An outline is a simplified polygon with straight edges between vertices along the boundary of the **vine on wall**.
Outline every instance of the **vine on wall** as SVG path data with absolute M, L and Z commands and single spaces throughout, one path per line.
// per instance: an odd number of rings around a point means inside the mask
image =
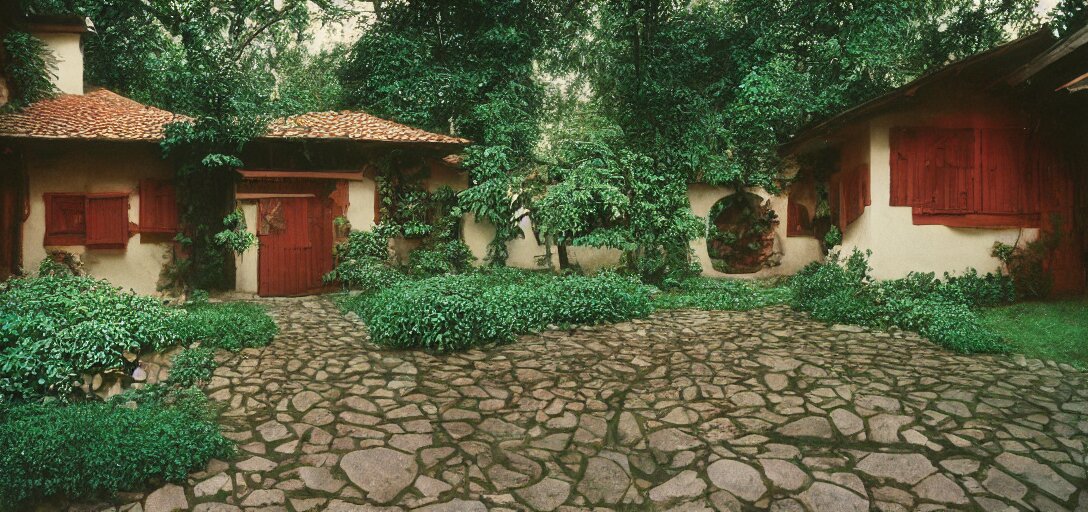
M 55 75 L 51 70 L 56 68 L 56 58 L 42 40 L 27 32 L 15 30 L 6 34 L 2 39 L 5 65 L 3 71 L 8 80 L 10 100 L 5 109 L 18 109 L 35 102 L 52 96 L 57 92 L 52 80 Z

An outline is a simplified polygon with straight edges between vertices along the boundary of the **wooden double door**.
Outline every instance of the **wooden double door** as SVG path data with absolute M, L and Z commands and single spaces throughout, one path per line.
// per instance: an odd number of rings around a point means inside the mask
M 258 200 L 258 293 L 262 296 L 296 296 L 320 293 L 329 289 L 322 277 L 334 268 L 333 248 L 336 242 L 334 220 L 343 210 L 334 199 L 334 194 L 323 187 L 304 187 L 313 190 L 313 194 L 273 194 Z

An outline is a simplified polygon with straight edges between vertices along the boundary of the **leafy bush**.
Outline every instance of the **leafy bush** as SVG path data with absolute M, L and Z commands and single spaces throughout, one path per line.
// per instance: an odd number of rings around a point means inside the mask
M 471 269 L 475 258 L 468 246 L 460 239 L 447 242 L 437 243 L 430 247 L 416 249 L 409 254 L 408 268 L 409 274 L 421 276 L 432 276 L 444 274 L 463 273 Z
M 746 310 L 786 303 L 789 296 L 789 290 L 784 287 L 761 282 L 730 279 L 718 279 L 699 277 L 684 280 L 677 286 L 655 296 L 653 303 L 656 309 L 692 309 L 715 310 Z
M 0 410 L 0 480 L 0 508 L 8 507 L 13 510 L 51 496 L 63 495 L 73 499 L 91 499 L 110 496 L 122 491 L 137 490 L 161 480 L 183 482 L 189 472 L 204 467 L 210 458 L 230 456 L 232 444 L 221 435 L 208 402 L 197 389 L 170 392 L 165 398 L 148 399 L 134 408 L 126 407 L 121 401 L 80 403 L 66 406 L 51 404 L 27 404 Z
M 201 347 L 184 350 L 174 357 L 169 374 L 169 383 L 183 388 L 192 386 L 200 382 L 209 380 L 216 366 L 213 349 Z
M 0 285 L 0 397 L 31 397 L 46 394 L 67 394 L 78 382 L 80 374 L 92 369 L 120 368 L 124 365 L 123 353 L 157 350 L 184 340 L 175 328 L 183 321 L 184 313 L 167 307 L 155 299 L 121 291 L 107 282 L 86 277 L 59 274 L 10 280 Z
M 0 285 L 0 399 L 31 399 L 45 395 L 67 395 L 81 383 L 80 374 L 104 370 L 125 368 L 124 352 L 158 351 L 170 346 L 201 341 L 205 347 L 236 349 L 266 344 L 276 332 L 276 326 L 264 310 L 255 305 L 238 303 L 213 304 L 199 303 L 180 308 L 168 307 L 156 299 L 122 291 L 105 281 L 58 271 L 52 274 L 10 280 Z
M 997 335 L 984 328 L 971 308 L 1007 293 L 1007 284 L 997 278 L 978 277 L 976 272 L 943 284 L 931 274 L 912 274 L 903 279 L 876 283 L 870 276 L 866 255 L 856 250 L 844 262 L 833 256 L 827 262 L 810 264 L 790 280 L 790 304 L 795 309 L 809 312 L 817 319 L 829 322 L 846 323 L 883 328 L 892 326 L 915 331 L 943 346 L 960 352 L 986 352 L 1001 351 L 1007 348 Z
M 1038 299 L 1048 297 L 1053 286 L 1053 277 L 1046 269 L 1045 262 L 1059 245 L 1062 222 L 1060 217 L 1053 217 L 1053 230 L 1040 233 L 1039 238 L 1023 245 L 995 242 L 991 254 L 1003 263 L 1015 286 L 1017 297 L 1029 299 Z
M 344 287 L 366 291 L 385 289 L 404 279 L 404 275 L 389 265 L 389 232 L 382 224 L 371 231 L 351 231 L 346 241 L 337 244 L 334 251 L 337 263 L 336 267 L 322 278 L 327 283 L 340 282 Z
M 241 209 L 236 209 L 225 217 L 222 222 L 226 229 L 215 234 L 214 239 L 215 243 L 220 246 L 227 249 L 236 254 L 243 254 L 249 249 L 255 246 L 258 242 L 256 234 L 248 231 L 244 215 Z
M 203 347 L 218 348 L 236 351 L 244 348 L 266 346 L 278 331 L 276 324 L 262 307 L 256 304 L 240 302 L 226 302 L 224 303 L 197 303 L 184 305 L 183 309 L 187 314 L 181 317 L 177 325 L 179 339 L 190 341 L 200 341 Z
M 463 275 L 452 275 L 405 282 L 376 294 L 348 299 L 345 306 L 359 314 L 368 325 L 372 340 L 380 344 L 402 348 L 423 347 L 441 351 L 462 349 L 479 344 L 511 341 L 519 334 L 544 328 L 550 324 L 597 323 L 620 321 L 649 314 L 652 308 L 649 299 L 649 288 L 628 279 L 611 274 L 595 276 L 560 276 L 503 269 Z

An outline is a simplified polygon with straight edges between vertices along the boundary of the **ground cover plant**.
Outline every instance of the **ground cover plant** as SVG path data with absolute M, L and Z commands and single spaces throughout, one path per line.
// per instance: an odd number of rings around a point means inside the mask
M 61 406 L 54 403 L 27 403 L 0 409 L 0 481 L 0 510 L 26 510 L 30 504 L 59 495 L 74 499 L 108 498 L 120 491 L 139 489 L 149 483 L 163 481 L 182 482 L 189 472 L 204 467 L 210 458 L 230 456 L 233 444 L 222 436 L 215 421 L 215 412 L 199 389 L 168 389 L 159 387 L 158 392 L 122 395 L 109 402 L 85 402 Z
M 795 309 L 810 312 L 814 318 L 828 322 L 853 324 L 880 328 L 895 327 L 914 331 L 947 348 L 961 352 L 997 352 L 1007 350 L 1008 346 L 999 335 L 985 326 L 974 309 L 979 306 L 1012 300 L 1012 286 L 1008 279 L 993 275 L 979 276 L 975 273 L 940 281 L 931 274 L 914 273 L 903 279 L 877 282 L 871 278 L 866 255 L 856 250 L 843 260 L 835 255 L 826 261 L 810 264 L 790 280 L 790 305 Z
M 648 315 L 652 310 L 650 299 L 651 289 L 633 280 L 609 273 L 594 276 L 562 275 L 506 269 L 487 269 L 463 275 L 448 275 L 404 281 L 377 293 L 356 295 L 343 300 L 344 308 L 355 312 L 367 323 L 372 340 L 378 344 L 399 348 L 424 348 L 441 351 L 462 349 L 481 344 L 509 342 L 520 334 L 545 328 L 550 325 L 610 323 Z
M 186 345 L 199 342 L 206 347 L 235 349 L 266 344 L 276 332 L 275 324 L 263 309 L 256 305 L 240 303 L 197 303 L 178 308 L 165 305 L 160 300 L 120 290 L 107 281 L 70 274 L 46 262 L 37 276 L 12 279 L 0 285 L 0 400 L 26 400 L 46 396 L 66 396 L 80 383 L 82 374 L 111 369 L 124 369 L 128 363 L 123 354 L 161 350 L 172 345 Z
M 1041 302 L 1025 302 L 981 310 L 979 314 L 984 325 L 1007 341 L 1012 351 L 1035 357 L 1069 363 L 1088 369 L 1088 300 L 1080 299 Z
M 661 310 L 680 309 L 728 310 L 740 311 L 787 303 L 790 291 L 780 283 L 761 281 L 697 277 L 684 280 L 674 288 L 664 290 L 653 298 L 654 307 Z

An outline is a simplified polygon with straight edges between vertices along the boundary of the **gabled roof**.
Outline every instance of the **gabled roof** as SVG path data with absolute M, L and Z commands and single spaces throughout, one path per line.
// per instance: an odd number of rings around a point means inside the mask
M 264 139 L 305 139 L 346 140 L 376 142 L 415 143 L 466 145 L 471 142 L 467 139 L 429 132 L 373 116 L 364 112 L 354 111 L 327 111 L 306 113 L 274 120 L 269 126 Z
M 812 124 L 802 130 L 791 140 L 782 146 L 781 151 L 786 152 L 794 150 L 807 141 L 822 136 L 853 122 L 880 113 L 917 94 L 919 90 L 953 76 L 971 75 L 976 80 L 992 85 L 997 82 L 1002 82 L 1010 74 L 1050 47 L 1054 42 L 1054 37 L 1045 28 L 1026 36 L 949 64 L 882 95 L 854 106 L 826 120 Z
M 162 141 L 165 126 L 169 123 L 188 120 L 187 117 L 136 102 L 105 89 L 96 89 L 82 95 L 63 94 L 28 105 L 20 111 L 0 114 L 0 138 L 65 139 L 113 141 Z

